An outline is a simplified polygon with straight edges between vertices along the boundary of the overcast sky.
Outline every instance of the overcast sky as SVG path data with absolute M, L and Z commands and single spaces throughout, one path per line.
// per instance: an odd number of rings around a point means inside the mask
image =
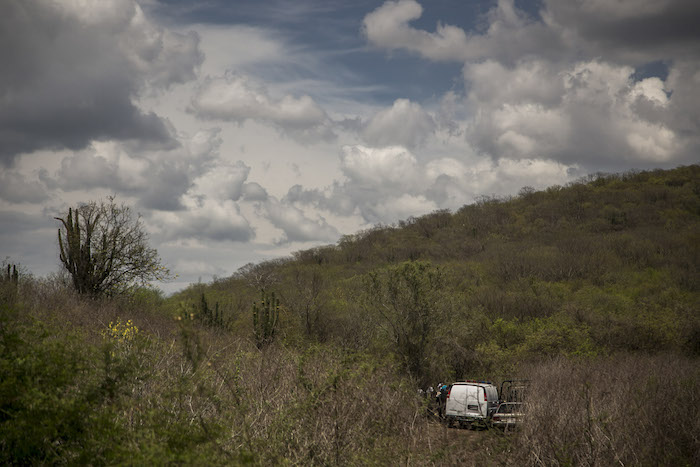
M 514 195 L 524 186 L 562 185 L 593 172 L 675 167 L 700 161 L 700 2 L 696 0 L 432 0 L 428 1 L 320 0 L 0 0 L 0 256 L 40 277 L 58 270 L 55 217 L 77 204 L 114 195 L 141 214 L 153 245 L 178 279 L 159 287 L 170 293 L 191 283 L 229 275 L 245 264 L 336 241 L 345 234 L 446 208 L 455 210 L 483 195 Z

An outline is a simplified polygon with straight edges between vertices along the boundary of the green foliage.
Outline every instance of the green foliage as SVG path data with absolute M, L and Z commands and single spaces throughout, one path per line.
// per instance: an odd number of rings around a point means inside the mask
M 269 295 L 263 290 L 261 290 L 261 299 L 259 303 L 254 302 L 252 306 L 252 311 L 254 336 L 257 347 L 260 349 L 268 345 L 274 341 L 275 336 L 279 320 L 280 303 L 273 292 Z
M 108 443 L 102 443 L 109 435 L 118 432 L 118 427 L 110 422 L 110 408 L 100 409 L 106 397 L 100 379 L 91 366 L 94 361 L 99 361 L 99 353 L 93 348 L 82 347 L 83 336 L 73 333 L 56 334 L 54 330 L 42 323 L 29 323 L 18 321 L 18 310 L 3 306 L 0 311 L 0 372 L 3 376 L 0 380 L 0 430 L 3 434 L 0 444 L 0 461 L 4 464 L 52 464 L 67 461 L 78 463 L 98 462 L 110 448 Z
M 442 301 L 441 288 L 444 282 L 442 270 L 427 262 L 410 261 L 368 273 L 365 284 L 365 301 L 369 307 L 381 316 L 395 347 L 396 352 L 402 360 L 406 369 L 416 378 L 424 378 L 429 354 L 428 350 L 433 341 L 436 330 L 445 315 Z

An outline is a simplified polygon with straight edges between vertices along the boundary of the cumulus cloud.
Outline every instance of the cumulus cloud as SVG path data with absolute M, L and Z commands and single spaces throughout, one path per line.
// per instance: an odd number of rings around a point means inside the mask
M 479 152 L 495 159 L 550 159 L 568 164 L 579 163 L 594 170 L 620 170 L 632 164 L 639 167 L 692 162 L 700 146 L 698 127 L 700 103 L 696 90 L 700 80 L 700 34 L 695 24 L 700 14 L 700 4 L 691 0 L 678 0 L 605 2 L 593 0 L 571 2 L 545 1 L 535 17 L 525 13 L 511 0 L 500 0 L 482 19 L 481 33 L 468 33 L 456 27 L 438 24 L 435 33 L 415 28 L 410 23 L 422 15 L 422 7 L 414 0 L 386 1 L 364 18 L 364 33 L 370 43 L 388 50 L 403 49 L 431 60 L 463 62 L 466 99 L 463 105 L 467 115 L 463 122 L 468 140 Z M 664 63 L 669 76 L 637 76 L 638 70 L 651 63 Z M 456 129 L 459 123 L 449 123 L 449 113 L 440 112 L 440 127 Z M 381 139 L 367 139 L 372 144 L 382 143 Z M 453 108 L 456 100 L 448 99 Z
M 438 24 L 436 33 L 431 33 L 413 28 L 407 23 L 420 17 L 423 11 L 420 4 L 412 0 L 400 0 L 398 1 L 388 1 L 365 17 L 363 23 L 363 31 L 368 40 L 375 45 L 391 50 L 403 48 L 415 51 L 428 58 L 436 60 L 447 60 L 464 59 L 468 53 L 465 49 L 467 45 L 467 36 L 462 29 L 453 26 Z
M 93 140 L 137 140 L 153 144 L 173 144 L 169 129 L 162 119 L 154 113 L 141 110 L 133 101 L 146 86 L 155 89 L 194 78 L 194 70 L 202 60 L 197 35 L 175 33 L 149 23 L 135 0 L 123 0 L 75 2 L 51 2 L 39 0 L 11 0 L 3 3 L 3 13 L 0 17 L 0 62 L 4 65 L 0 77 L 0 163 L 9 164 L 19 153 L 27 153 L 40 149 L 83 149 Z
M 277 228 L 282 230 L 283 236 L 277 243 L 319 241 L 336 241 L 340 235 L 338 231 L 326 221 L 323 217 L 319 216 L 315 219 L 311 219 L 300 209 L 286 203 L 281 203 L 273 198 L 269 198 L 262 206 L 264 216 Z
M 155 234 L 166 241 L 192 239 L 202 242 L 214 241 L 223 242 L 246 242 L 254 238 L 254 232 L 249 222 L 241 212 L 238 204 L 230 200 L 222 201 L 194 196 L 186 196 L 183 200 L 184 209 L 177 211 L 157 211 L 153 212 L 150 222 Z
M 670 126 L 664 117 L 670 105 L 670 99 L 660 78 L 650 78 L 634 82 L 632 67 L 614 65 L 597 61 L 583 62 L 557 68 L 545 62 L 532 61 L 510 68 L 488 61 L 465 66 L 465 77 L 471 86 L 469 96 L 470 104 L 479 108 L 468 134 L 470 139 L 480 150 L 493 155 L 501 155 L 511 158 L 541 158 L 557 160 L 567 163 L 579 162 L 614 167 L 636 162 L 653 164 L 667 161 L 680 155 L 688 142 Z M 640 111 L 640 106 L 647 108 L 647 115 Z
M 48 199 L 48 194 L 46 185 L 40 181 L 34 180 L 27 180 L 24 174 L 15 171 L 0 172 L 0 199 L 13 203 L 38 203 Z
M 292 187 L 283 201 L 297 206 L 309 206 L 343 216 L 359 215 L 364 223 L 393 223 L 411 216 L 421 215 L 442 208 L 456 209 L 484 195 L 506 195 L 513 191 L 513 186 L 521 187 L 527 185 L 541 188 L 553 183 L 565 184 L 581 174 L 578 166 L 565 164 L 545 159 L 481 159 L 468 164 L 454 157 L 439 158 L 421 164 L 410 151 L 402 147 L 374 148 L 362 146 L 349 146 L 344 148 L 341 157 L 341 165 L 345 180 L 334 184 L 326 189 L 305 189 L 299 185 Z
M 459 27 L 438 23 L 434 33 L 412 27 L 410 22 L 421 17 L 424 8 L 415 0 L 388 1 L 364 17 L 363 30 L 368 41 L 378 47 L 390 50 L 401 49 L 416 53 L 425 58 L 437 61 L 474 61 L 487 58 L 510 63 L 525 57 L 536 56 L 550 60 L 586 56 L 638 64 L 671 57 L 685 59 L 698 56 L 700 52 L 700 34 L 696 25 L 700 12 L 700 4 L 693 0 L 625 0 L 613 2 L 592 0 L 565 2 L 554 0 L 545 0 L 535 19 L 518 8 L 513 0 L 498 0 L 495 6 L 481 19 L 483 34 L 468 33 Z
M 221 140 L 219 129 L 199 130 L 192 136 L 180 135 L 178 148 L 168 150 L 156 150 L 148 151 L 115 142 L 103 143 L 94 143 L 87 149 L 69 155 L 63 158 L 59 169 L 54 175 L 43 171 L 41 179 L 47 184 L 61 189 L 66 192 L 102 188 L 137 198 L 141 206 L 149 209 L 170 210 L 184 209 L 180 198 L 190 189 L 196 178 L 206 172 L 217 156 Z M 220 187 L 211 189 L 225 189 Z
M 229 73 L 223 77 L 206 79 L 192 100 L 190 110 L 202 119 L 214 119 L 242 123 L 248 119 L 271 123 L 290 135 L 302 140 L 331 139 L 335 136 L 330 127 L 330 122 L 325 112 L 307 95 L 296 97 L 290 95 L 274 98 L 269 95 L 266 89 L 245 76 Z
M 244 183 L 247 179 L 251 168 L 241 161 L 233 163 L 220 162 L 215 169 L 204 174 L 194 181 L 194 185 L 193 190 L 207 197 L 218 200 L 227 200 L 238 201 L 244 193 Z
M 414 154 L 404 147 L 394 146 L 376 148 L 359 145 L 343 147 L 341 155 L 341 170 L 345 178 L 343 182 L 336 182 L 326 190 L 313 189 L 307 190 L 298 185 L 291 188 L 284 201 L 301 205 L 310 205 L 343 216 L 351 216 L 357 214 L 367 223 L 392 222 L 414 215 L 422 214 L 436 209 L 437 205 L 425 196 L 432 181 L 426 175 L 425 167 L 419 164 Z
M 488 30 L 483 34 L 468 34 L 459 27 L 438 23 L 435 32 L 429 32 L 412 27 L 409 23 L 421 17 L 423 10 L 422 6 L 414 0 L 386 1 L 382 6 L 365 16 L 363 23 L 363 32 L 369 42 L 378 47 L 390 50 L 402 49 L 416 53 L 425 58 L 436 61 L 461 61 L 476 60 L 496 55 L 512 60 L 536 49 L 542 53 L 552 49 L 560 42 L 554 34 L 542 24 L 529 18 L 515 7 L 513 0 L 500 0 L 487 16 Z
M 373 188 L 385 187 L 389 189 L 402 189 L 411 187 L 417 182 L 418 168 L 415 156 L 404 147 L 396 146 L 377 148 L 356 145 L 343 147 L 341 157 L 341 172 L 353 183 L 360 187 Z
M 246 201 L 265 201 L 269 198 L 267 192 L 260 184 L 253 182 L 243 184 L 242 188 L 243 198 Z
M 406 99 L 397 99 L 392 106 L 379 112 L 370 119 L 363 131 L 363 137 L 371 146 L 380 146 L 401 145 L 411 148 L 423 144 L 429 135 L 433 133 L 436 125 L 432 117 L 418 104 Z

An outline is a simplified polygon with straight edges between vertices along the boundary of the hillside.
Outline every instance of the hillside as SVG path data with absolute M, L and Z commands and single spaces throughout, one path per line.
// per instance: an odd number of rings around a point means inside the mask
M 338 244 L 295 253 L 292 257 L 246 266 L 233 275 L 210 284 L 196 284 L 168 299 L 154 289 L 140 288 L 125 296 L 93 298 L 78 295 L 62 277 L 35 278 L 25 274 L 0 276 L 0 460 L 1 464 L 370 465 L 698 465 L 700 461 L 700 197 L 700 165 L 670 170 L 594 176 L 579 183 L 537 191 L 527 188 L 509 199 L 484 198 L 453 213 L 441 211 L 344 237 Z M 446 381 L 474 378 L 499 381 L 526 376 L 531 382 L 523 428 L 515 432 L 450 430 L 432 414 L 430 401 L 419 395 L 418 389 Z
M 484 198 L 453 213 L 442 211 L 346 236 L 335 245 L 297 252 L 293 257 L 245 267 L 235 275 L 207 286 L 196 285 L 178 295 L 175 300 L 197 300 L 203 292 L 210 303 L 219 302 L 239 332 L 246 332 L 250 303 L 258 297 L 260 288 L 276 292 L 282 303 L 281 329 L 290 342 L 304 338 L 363 348 L 377 347 L 390 352 L 396 336 L 387 335 L 366 299 L 366 277 L 406 261 L 427 262 L 442 273 L 440 321 L 431 335 L 424 366 L 426 382 L 450 375 L 455 378 L 512 371 L 522 359 L 559 355 L 606 355 L 616 351 L 673 352 L 700 355 L 700 273 L 700 165 L 674 169 L 593 176 L 565 187 L 555 186 L 541 192 L 524 187 L 517 196 L 505 199 Z

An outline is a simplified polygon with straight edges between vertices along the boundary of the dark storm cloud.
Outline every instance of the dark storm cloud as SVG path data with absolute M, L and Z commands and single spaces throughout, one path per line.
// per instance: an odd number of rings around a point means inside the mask
M 686 56 L 697 56 L 700 49 L 700 3 L 695 0 L 657 0 L 648 2 L 632 1 L 608 2 L 572 2 L 548 1 L 544 11 L 554 24 L 565 29 L 568 35 L 575 31 L 581 41 L 593 50 L 589 52 L 610 55 L 626 52 L 632 59 L 643 60 L 652 60 L 661 55 Z
M 82 149 L 92 140 L 138 140 L 152 144 L 173 146 L 174 142 L 163 120 L 154 113 L 141 111 L 132 100 L 145 85 L 164 86 L 193 77 L 193 68 L 203 60 L 197 48 L 197 36 L 177 35 L 156 29 L 144 19 L 138 6 L 131 1 L 103 2 L 95 12 L 65 4 L 57 4 L 35 0 L 26 1 L 10 0 L 3 3 L 0 25 L 0 59 L 3 70 L 0 74 L 0 162 L 6 165 L 12 162 L 16 155 L 42 149 Z

